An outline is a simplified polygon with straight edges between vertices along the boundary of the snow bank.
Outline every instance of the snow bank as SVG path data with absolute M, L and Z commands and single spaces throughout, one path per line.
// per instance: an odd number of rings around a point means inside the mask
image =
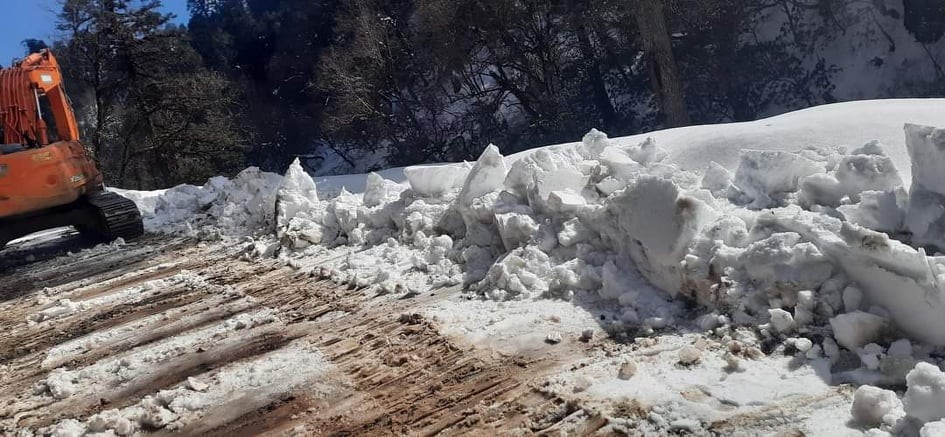
M 202 187 L 183 185 L 165 190 L 158 197 L 138 192 L 126 191 L 120 192 L 134 200 L 147 199 L 139 204 L 144 220 L 146 230 L 150 232 L 179 233 L 188 233 L 196 235 L 200 227 L 205 227 L 204 232 L 210 232 L 209 238 L 218 238 L 224 234 L 244 234 L 259 231 L 271 231 L 274 224 L 275 214 L 274 208 L 276 193 L 283 179 L 280 175 L 263 172 L 256 168 L 248 168 L 232 179 L 218 177 L 212 178 Z
M 320 272 L 337 280 L 386 292 L 413 292 L 419 287 L 462 283 L 483 296 L 494 300 L 587 297 L 611 302 L 621 322 L 658 330 L 673 325 L 686 314 L 685 302 L 696 302 L 700 312 L 731 324 L 753 326 L 772 339 L 813 346 L 837 359 L 836 342 L 858 355 L 866 368 L 877 368 L 881 353 L 868 349 L 905 335 L 924 344 L 945 345 L 942 277 L 945 260 L 891 238 L 912 235 L 913 242 L 934 246 L 944 233 L 937 227 L 945 211 L 945 186 L 939 173 L 941 130 L 904 124 L 945 120 L 945 105 L 933 100 L 862 102 L 816 108 L 753 123 L 678 129 L 616 140 L 594 130 L 579 143 L 549 147 L 506 158 L 490 145 L 476 162 L 405 168 L 406 185 L 372 173 L 365 178 L 363 193 L 342 190 L 334 197 L 321 196 L 319 185 L 295 162 L 284 178 L 250 169 L 231 180 L 216 178 L 203 187 L 177 187 L 159 196 L 149 220 L 150 226 L 207 235 L 255 236 L 247 243 L 246 257 L 276 256 L 297 267 L 313 257 L 330 261 L 333 269 Z M 822 338 L 815 333 L 833 331 L 833 337 Z

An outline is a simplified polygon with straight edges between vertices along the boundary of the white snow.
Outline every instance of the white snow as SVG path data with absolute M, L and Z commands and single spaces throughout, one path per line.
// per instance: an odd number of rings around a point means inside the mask
M 870 386 L 861 386 L 856 390 L 852 407 L 851 414 L 854 420 L 863 425 L 874 427 L 884 424 L 892 427 L 905 414 L 902 403 L 894 392 Z
M 920 431 L 920 437 L 936 437 L 945 436 L 945 421 L 937 421 L 928 423 L 923 426 Z
M 945 418 L 945 374 L 936 366 L 920 361 L 907 376 L 908 389 L 903 398 L 906 413 L 911 417 L 917 419 L 923 423 L 938 421 Z
M 908 211 L 905 217 L 906 228 L 912 232 L 913 241 L 917 244 L 934 246 L 941 250 L 945 250 L 945 178 L 942 171 L 945 165 L 945 130 L 937 129 L 932 127 L 908 124 L 906 128 L 907 145 L 914 170 Z
M 855 350 L 879 339 L 884 329 L 886 329 L 889 323 L 888 319 L 872 314 L 860 311 L 855 311 L 850 313 L 842 314 L 830 319 L 830 324 L 837 342 L 838 343 L 850 350 Z

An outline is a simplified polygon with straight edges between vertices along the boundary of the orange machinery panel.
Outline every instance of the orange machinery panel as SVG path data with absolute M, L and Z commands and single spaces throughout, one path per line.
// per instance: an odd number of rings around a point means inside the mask
M 81 196 L 93 190 L 100 190 L 102 185 L 101 175 L 87 156 L 83 146 L 79 142 L 69 141 L 62 141 L 44 147 L 27 149 L 10 154 L 0 155 L 0 218 L 24 214 L 74 202 Z

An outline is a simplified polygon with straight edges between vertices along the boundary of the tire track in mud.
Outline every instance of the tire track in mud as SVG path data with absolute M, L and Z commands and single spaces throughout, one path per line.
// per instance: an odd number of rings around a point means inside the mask
M 15 258 L 18 263 L 13 267 L 0 267 L 0 302 L 10 301 L 48 287 L 55 287 L 72 283 L 86 282 L 92 284 L 107 281 L 160 264 L 153 261 L 165 254 L 180 251 L 192 245 L 191 241 L 181 238 L 147 237 L 122 246 L 103 245 L 72 256 L 61 256 L 51 259 L 29 263 L 24 260 L 31 258 L 29 252 L 7 250 L 0 253 L 0 266 L 12 264 L 7 258 Z
M 253 361 L 300 339 L 316 347 L 345 380 L 329 396 L 300 386 L 275 395 L 245 396 L 209 410 L 206 416 L 175 431 L 152 429 L 154 433 L 227 435 L 260 434 L 276 435 L 294 430 L 313 435 L 489 435 L 502 433 L 592 435 L 608 421 L 533 386 L 537 378 L 563 364 L 552 357 L 498 355 L 457 343 L 440 334 L 435 323 L 419 315 L 415 310 L 459 291 L 445 290 L 406 299 L 376 294 L 321 280 L 310 272 L 294 270 L 274 261 L 245 262 L 236 260 L 237 250 L 216 245 L 198 246 L 193 241 L 154 238 L 140 245 L 78 255 L 65 261 L 69 274 L 61 277 L 49 270 L 59 268 L 55 259 L 25 266 L 0 276 L 0 293 L 9 290 L 9 280 L 19 274 L 33 279 L 29 291 L 8 299 L 0 316 L 0 360 L 7 373 L 0 381 L 0 421 L 8 427 L 42 427 L 65 418 L 86 418 L 102 410 L 132 406 L 146 396 L 185 383 L 189 377 L 209 378 L 218 370 Z M 246 332 L 237 331 L 195 350 L 185 350 L 119 386 L 105 386 L 61 400 L 37 398 L 32 389 L 56 366 L 80 369 L 203 329 L 239 314 L 269 308 L 275 310 L 281 322 Z M 175 285 L 171 289 L 66 316 L 41 327 L 24 327 L 27 316 L 45 307 L 36 302 L 44 287 L 54 287 L 60 295 L 92 300 L 186 271 L 207 283 L 193 287 Z M 96 334 L 137 324 L 142 326 L 83 349 L 71 343 Z M 73 347 L 77 350 L 51 360 L 46 354 L 54 348 Z M 149 316 L 169 315 L 169 319 L 148 325 Z M 221 296 L 218 288 L 231 287 L 237 294 Z
M 207 433 L 211 435 L 254 434 L 278 435 L 304 425 L 306 435 L 414 435 L 459 434 L 488 435 L 513 430 L 532 434 L 559 427 L 570 435 L 591 435 L 606 424 L 605 420 L 533 387 L 531 382 L 561 364 L 552 359 L 522 356 L 498 356 L 455 343 L 440 333 L 436 324 L 412 311 L 457 290 L 439 292 L 407 299 L 380 299 L 362 290 L 349 290 L 327 281 L 310 280 L 307 285 L 296 283 L 285 285 L 285 272 L 277 272 L 253 284 L 253 290 L 248 292 L 269 305 L 282 307 L 296 322 L 305 324 L 312 333 L 313 343 L 350 379 L 352 391 L 348 397 L 328 403 L 307 398 L 304 391 L 291 394 L 277 405 L 269 405 L 234 422 L 214 428 L 205 426 L 188 429 L 187 433 Z M 573 423 L 565 426 L 560 422 L 571 418 Z M 342 315 L 321 320 L 326 314 Z M 573 420 L 583 412 L 586 419 Z M 305 275 L 291 274 L 297 280 Z M 568 414 L 560 415 L 563 407 Z

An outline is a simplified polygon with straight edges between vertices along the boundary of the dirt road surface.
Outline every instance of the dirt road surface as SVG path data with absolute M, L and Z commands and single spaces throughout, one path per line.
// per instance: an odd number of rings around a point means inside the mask
M 297 270 L 273 261 L 238 261 L 238 249 L 177 238 L 151 237 L 125 245 L 101 246 L 74 254 L 84 244 L 68 238 L 11 247 L 0 254 L 6 260 L 0 278 L 0 359 L 4 370 L 0 379 L 0 423 L 7 432 L 48 427 L 67 419 L 83 420 L 111 408 L 123 411 L 146 404 L 165 391 L 191 391 L 204 397 L 200 407 L 167 425 L 158 422 L 142 427 L 147 432 L 216 435 L 452 435 L 541 434 L 594 435 L 608 423 L 603 417 L 542 391 L 537 382 L 541 377 L 567 367 L 596 345 L 567 342 L 540 354 L 503 354 L 443 336 L 435 323 L 415 310 L 433 302 L 456 297 L 457 289 L 436 290 L 425 295 L 383 296 L 322 280 L 319 270 Z M 245 368 L 255 369 L 254 377 L 245 377 Z

